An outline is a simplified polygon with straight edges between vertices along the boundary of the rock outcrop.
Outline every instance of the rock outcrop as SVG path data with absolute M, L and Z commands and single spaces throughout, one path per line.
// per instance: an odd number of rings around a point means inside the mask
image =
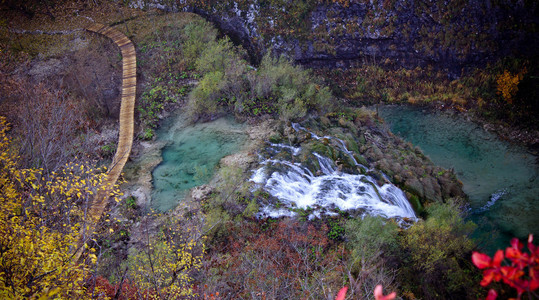
M 301 64 L 313 67 L 351 67 L 367 63 L 373 63 L 395 67 L 411 68 L 429 65 L 449 71 L 449 75 L 459 75 L 463 69 L 479 66 L 491 60 L 508 55 L 533 55 L 539 44 L 536 31 L 538 20 L 536 2 L 503 0 L 499 1 L 410 1 L 388 0 L 383 1 L 349 0 L 336 0 L 332 1 L 310 0 L 299 1 L 269 0 L 212 1 L 201 5 L 199 1 L 183 0 L 171 6 L 163 0 L 144 1 L 139 0 L 137 6 L 153 6 L 169 10 L 181 10 L 195 12 L 207 18 L 247 50 L 255 61 L 271 48 L 277 54 L 286 54 Z

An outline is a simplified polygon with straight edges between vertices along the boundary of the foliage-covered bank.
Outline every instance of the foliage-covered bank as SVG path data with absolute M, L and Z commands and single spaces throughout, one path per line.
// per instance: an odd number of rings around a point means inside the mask
M 506 58 L 482 69 L 476 69 L 457 79 L 449 79 L 446 73 L 429 68 L 387 70 L 376 64 L 369 64 L 360 68 L 345 70 L 334 69 L 317 70 L 316 73 L 325 78 L 335 94 L 348 99 L 350 105 L 359 105 L 383 103 L 388 104 L 407 104 L 433 107 L 437 109 L 453 109 L 463 113 L 467 113 L 486 124 L 486 128 L 494 131 L 502 137 L 536 148 L 539 142 L 539 129 L 535 118 L 539 114 L 538 79 L 537 57 L 529 59 Z

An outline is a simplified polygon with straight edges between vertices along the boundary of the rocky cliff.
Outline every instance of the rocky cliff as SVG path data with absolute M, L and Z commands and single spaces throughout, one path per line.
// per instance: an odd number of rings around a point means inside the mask
M 287 54 L 299 63 L 313 67 L 351 67 L 366 63 L 373 63 L 394 67 L 411 68 L 428 65 L 447 70 L 449 74 L 458 75 L 464 69 L 481 65 L 491 60 L 508 55 L 534 55 L 539 44 L 537 31 L 538 27 L 537 1 L 493 0 L 452 0 L 410 1 L 388 0 L 302 0 L 298 1 L 278 0 L 248 0 L 226 1 L 183 0 L 174 2 L 165 0 L 149 1 L 139 0 L 135 5 L 141 7 L 156 6 L 163 9 L 191 11 L 202 15 L 218 25 L 222 30 L 247 49 L 255 61 L 271 48 L 277 54 Z

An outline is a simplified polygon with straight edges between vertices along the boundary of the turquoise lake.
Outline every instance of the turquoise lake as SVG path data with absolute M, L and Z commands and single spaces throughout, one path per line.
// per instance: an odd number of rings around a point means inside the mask
M 191 125 L 187 124 L 185 116 L 181 114 L 168 118 L 156 132 L 157 141 L 163 141 L 167 143 L 162 152 L 163 162 L 153 170 L 152 208 L 162 212 L 172 209 L 183 199 L 189 189 L 207 183 L 211 178 L 221 158 L 236 152 L 244 145 L 247 137 L 244 131 L 244 126 L 235 122 L 230 118 L 223 118 L 210 122 Z
M 507 247 L 511 237 L 527 238 L 528 233 L 539 234 L 539 170 L 537 158 L 526 151 L 526 149 L 501 140 L 495 134 L 485 131 L 482 127 L 459 116 L 425 110 L 404 106 L 384 106 L 379 109 L 380 116 L 384 118 L 393 133 L 418 146 L 436 164 L 448 169 L 452 167 L 463 184 L 463 189 L 470 199 L 470 211 L 469 218 L 480 226 L 474 235 L 483 247 L 490 250 Z

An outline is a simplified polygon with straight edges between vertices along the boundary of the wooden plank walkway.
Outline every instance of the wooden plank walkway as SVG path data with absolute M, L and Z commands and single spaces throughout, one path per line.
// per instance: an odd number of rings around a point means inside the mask
M 87 220 L 86 224 L 81 230 L 81 245 L 91 236 L 108 203 L 110 190 L 116 183 L 130 154 L 132 146 L 134 134 L 134 111 L 136 91 L 136 54 L 134 45 L 122 32 L 99 23 L 93 23 L 85 29 L 103 35 L 113 40 L 116 45 L 120 48 L 123 61 L 122 68 L 122 81 L 121 104 L 119 119 L 119 137 L 117 149 L 106 177 L 104 184 L 105 188 L 100 190 L 96 195 L 87 213 Z M 74 261 L 78 261 L 85 247 L 80 247 L 74 257 Z

